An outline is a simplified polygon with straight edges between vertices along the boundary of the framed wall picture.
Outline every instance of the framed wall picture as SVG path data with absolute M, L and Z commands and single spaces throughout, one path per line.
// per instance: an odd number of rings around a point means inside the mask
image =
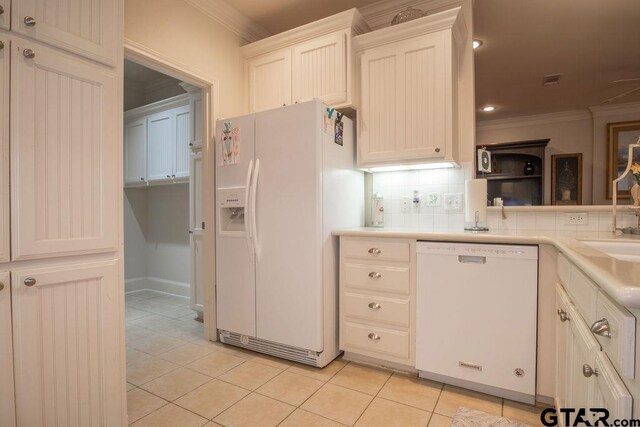
M 607 174 L 607 181 L 606 185 L 607 193 L 607 199 L 612 199 L 612 181 L 617 178 L 625 171 L 628 161 L 628 148 L 630 144 L 635 144 L 640 136 L 640 121 L 610 123 L 607 125 L 608 145 Z M 627 199 L 630 197 L 629 190 L 635 181 L 631 178 L 618 182 L 618 193 L 617 197 L 620 199 Z M 636 162 L 640 162 L 640 152 L 637 158 L 632 159 Z
M 582 153 L 574 153 L 572 154 L 560 154 L 551 156 L 551 205 L 582 205 Z

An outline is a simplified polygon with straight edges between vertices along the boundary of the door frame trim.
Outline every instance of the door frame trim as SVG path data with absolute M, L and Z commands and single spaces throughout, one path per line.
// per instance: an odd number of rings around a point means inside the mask
M 194 86 L 201 88 L 204 114 L 204 127 L 202 152 L 203 156 L 202 191 L 201 197 L 203 209 L 202 213 L 204 221 L 210 225 L 203 230 L 203 260 L 215 260 L 215 211 L 214 206 L 215 172 L 215 146 L 214 135 L 215 123 L 219 113 L 219 82 L 217 78 L 178 61 L 164 54 L 135 41 L 124 37 L 124 57 L 135 62 L 178 79 Z M 205 298 L 203 315 L 205 338 L 212 341 L 217 341 L 215 274 L 215 263 L 202 262 L 202 270 Z

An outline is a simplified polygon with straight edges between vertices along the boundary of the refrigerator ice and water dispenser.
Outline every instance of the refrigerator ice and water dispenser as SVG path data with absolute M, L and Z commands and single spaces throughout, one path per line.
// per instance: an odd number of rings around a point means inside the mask
M 220 221 L 220 233 L 230 233 L 245 232 L 245 208 L 244 203 L 245 187 L 232 187 L 234 188 L 218 189 L 219 202 L 218 202 Z

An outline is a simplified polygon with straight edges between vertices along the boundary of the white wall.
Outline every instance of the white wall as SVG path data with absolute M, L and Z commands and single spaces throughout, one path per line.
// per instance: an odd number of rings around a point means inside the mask
M 179 0 L 125 0 L 125 41 L 132 41 L 171 59 L 174 63 L 183 64 L 187 69 L 217 78 L 219 85 L 219 102 L 220 110 L 216 116 L 221 117 L 242 114 L 243 86 L 243 61 L 239 47 L 244 43 L 242 39 L 187 3 Z
M 143 280 L 147 276 L 146 259 L 146 242 L 148 203 L 148 192 L 143 189 L 124 189 L 124 249 L 125 271 L 125 281 L 129 281 L 138 279 Z

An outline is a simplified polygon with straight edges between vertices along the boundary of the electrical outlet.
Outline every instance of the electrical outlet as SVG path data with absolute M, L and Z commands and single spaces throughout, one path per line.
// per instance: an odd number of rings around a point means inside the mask
M 435 192 L 433 193 L 428 193 L 426 197 L 426 205 L 432 207 L 442 206 L 441 205 L 441 197 L 440 193 Z
M 462 211 L 463 195 L 460 193 L 453 193 L 449 194 L 444 194 L 443 200 L 444 202 L 444 210 L 447 212 L 458 212 Z
M 565 225 L 588 225 L 588 213 L 566 213 L 565 216 Z
M 402 197 L 401 200 L 401 213 L 409 213 L 411 209 L 411 198 L 407 197 Z

